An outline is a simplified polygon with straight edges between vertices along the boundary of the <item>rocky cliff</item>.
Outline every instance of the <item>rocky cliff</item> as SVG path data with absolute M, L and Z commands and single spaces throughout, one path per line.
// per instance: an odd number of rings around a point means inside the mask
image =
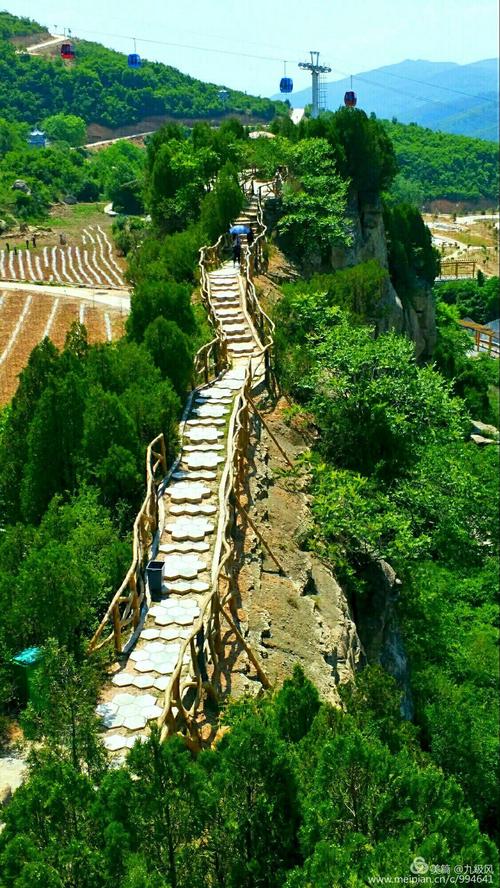
M 380 317 L 377 321 L 377 328 L 380 333 L 390 329 L 408 335 L 415 343 L 415 352 L 418 359 L 424 360 L 431 357 L 436 343 L 436 333 L 434 303 L 430 288 L 422 282 L 418 293 L 414 297 L 411 304 L 402 301 L 389 279 L 380 304 Z M 388 269 L 388 253 L 381 200 L 377 199 L 372 203 L 359 207 L 357 197 L 353 196 L 349 202 L 347 214 L 352 243 L 349 247 L 337 247 L 332 250 L 331 261 L 334 269 L 341 269 L 374 259 L 378 261 L 383 268 Z
M 256 418 L 254 444 L 250 452 L 249 497 L 248 506 L 257 529 L 283 568 L 281 573 L 251 526 L 247 526 L 241 545 L 241 566 L 237 583 L 239 593 L 238 614 L 241 626 L 273 684 L 278 686 L 291 674 L 295 663 L 299 662 L 324 699 L 338 705 L 340 701 L 338 690 L 339 685 L 354 679 L 356 671 L 367 662 L 345 592 L 337 582 L 328 566 L 313 554 L 302 549 L 301 540 L 304 530 L 312 522 L 307 493 L 307 480 L 298 473 L 289 478 L 282 472 L 289 467 L 265 427 Z M 280 402 L 275 409 L 266 413 L 266 421 L 275 439 L 292 460 L 308 447 L 300 433 L 284 424 L 282 411 L 287 402 Z M 230 692 L 235 696 L 255 690 L 255 685 L 247 673 L 244 657 L 234 663 Z

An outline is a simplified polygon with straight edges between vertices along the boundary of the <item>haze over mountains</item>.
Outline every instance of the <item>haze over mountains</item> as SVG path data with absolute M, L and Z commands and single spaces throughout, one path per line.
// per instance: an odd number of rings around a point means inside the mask
M 369 113 L 373 111 L 381 118 L 391 119 L 395 117 L 402 123 L 414 122 L 431 129 L 498 141 L 499 134 L 498 117 L 499 113 L 498 92 L 498 59 L 487 59 L 462 66 L 452 62 L 430 62 L 423 60 L 409 60 L 361 73 L 353 76 L 353 85 L 358 97 L 358 106 Z M 329 110 L 334 110 L 342 104 L 345 90 L 351 87 L 349 78 L 325 83 L 326 105 Z M 311 89 L 294 92 L 290 98 L 293 107 L 303 107 L 311 101 Z

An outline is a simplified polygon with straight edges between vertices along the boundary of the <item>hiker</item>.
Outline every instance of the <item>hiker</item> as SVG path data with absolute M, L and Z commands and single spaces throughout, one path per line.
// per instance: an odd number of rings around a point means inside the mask
M 14 249 L 14 255 L 17 256 L 17 246 L 15 246 Z
M 233 268 L 238 261 L 238 265 L 241 257 L 241 241 L 239 236 L 235 235 L 233 238 L 232 254 L 233 258 Z
M 6 251 L 9 252 L 10 252 L 10 243 L 8 242 L 6 242 Z
M 32 244 L 35 249 L 36 247 L 36 237 L 34 234 L 32 237 Z
M 249 230 L 247 234 L 247 244 L 250 248 L 251 247 L 254 241 L 254 236 L 253 232 L 251 228 L 249 228 Z
M 28 251 L 29 247 L 29 239 L 26 239 L 25 242 L 26 248 Z

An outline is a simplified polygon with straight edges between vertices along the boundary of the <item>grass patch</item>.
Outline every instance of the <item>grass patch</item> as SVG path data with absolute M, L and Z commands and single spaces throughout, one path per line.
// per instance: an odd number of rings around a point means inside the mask
M 500 389 L 498 385 L 490 385 L 488 389 L 488 397 L 492 414 L 494 417 L 494 423 L 498 429 L 500 421 Z
M 80 229 L 88 225 L 99 225 L 103 228 L 111 228 L 112 218 L 103 213 L 105 202 L 94 202 L 92 203 L 80 203 L 72 205 L 66 205 L 58 204 L 52 208 L 49 218 L 49 223 L 52 228 L 57 229 L 61 229 L 70 233 Z

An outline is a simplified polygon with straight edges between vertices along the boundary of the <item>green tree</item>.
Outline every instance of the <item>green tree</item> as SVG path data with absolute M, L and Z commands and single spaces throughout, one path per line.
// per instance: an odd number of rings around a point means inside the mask
M 188 339 L 175 322 L 167 320 L 162 317 L 158 317 L 145 329 L 144 342 L 146 349 L 150 352 L 155 364 L 160 370 L 163 376 L 169 378 L 175 390 L 179 396 L 183 396 L 188 388 L 193 368 L 193 361 Z
M 295 253 L 299 253 L 306 262 L 310 264 L 329 260 L 332 247 L 342 243 L 350 243 L 350 238 L 345 220 L 345 213 L 347 197 L 347 185 L 337 174 L 331 158 L 330 148 L 325 139 L 306 139 L 291 148 L 289 157 L 290 169 L 294 180 L 285 186 L 283 198 L 283 213 L 277 226 L 281 233 L 288 236 L 288 244 Z
M 54 115 L 46 117 L 43 121 L 42 126 L 48 138 L 52 141 L 63 141 L 74 147 L 83 145 L 86 139 L 86 127 L 85 120 L 73 114 L 58 113 Z
M 99 774 L 105 764 L 105 753 L 98 736 L 98 720 L 95 710 L 96 701 L 100 689 L 101 677 L 94 664 L 87 659 L 77 663 L 74 656 L 56 643 L 53 639 L 49 639 L 42 650 L 42 661 L 34 674 L 32 698 L 23 716 L 23 726 L 27 737 L 44 742 L 50 749 L 50 754 L 60 761 L 68 761 L 77 772 L 84 770 L 90 774 Z

